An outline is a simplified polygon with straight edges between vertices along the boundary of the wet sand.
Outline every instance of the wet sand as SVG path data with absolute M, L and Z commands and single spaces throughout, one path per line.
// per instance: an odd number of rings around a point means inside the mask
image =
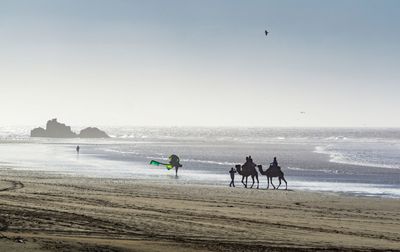
M 9 170 L 3 167 L 0 171 L 0 231 L 3 236 L 0 240 L 0 251 L 293 251 L 400 251 L 400 200 L 362 197 L 355 197 L 297 191 L 244 189 L 243 187 L 228 188 L 194 185 L 180 185 L 146 181 L 82 178 L 45 174 L 34 172 Z

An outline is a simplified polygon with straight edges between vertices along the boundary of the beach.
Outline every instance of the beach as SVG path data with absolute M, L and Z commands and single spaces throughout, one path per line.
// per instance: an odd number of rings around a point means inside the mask
M 400 75 L 397 67 L 400 62 L 399 1 L 390 0 L 340 1 L 232 1 L 228 0 L 210 1 L 155 0 L 149 1 L 11 1 L 0 1 L 0 64 L 2 71 L 0 77 L 0 252 L 52 251 L 57 252 L 117 252 L 121 251 L 178 252 L 347 251 L 373 252 L 400 251 L 400 122 L 399 111 Z
M 241 185 L 235 188 L 207 185 L 195 185 L 168 183 L 168 181 L 100 178 L 60 175 L 53 173 L 13 170 L 3 166 L 0 172 L 0 218 L 1 232 L 0 247 L 10 251 L 224 251 L 289 251 L 293 250 L 306 251 L 400 251 L 400 215 L 399 211 L 400 203 L 398 199 L 347 196 L 330 193 L 307 192 L 298 190 L 284 190 L 246 189 Z

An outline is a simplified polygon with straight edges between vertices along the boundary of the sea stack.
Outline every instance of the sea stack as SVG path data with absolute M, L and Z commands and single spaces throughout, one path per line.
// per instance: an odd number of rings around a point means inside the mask
M 109 137 L 106 133 L 106 132 L 99 129 L 95 127 L 89 127 L 80 131 L 79 136 L 81 138 L 109 138 Z
M 39 127 L 31 130 L 31 137 L 36 137 L 59 138 L 78 138 L 76 137 L 85 138 L 109 138 L 109 136 L 103 131 L 97 128 L 90 127 L 83 130 L 78 134 L 77 134 L 71 130 L 71 127 L 57 121 L 57 119 L 53 119 L 48 121 L 46 125 L 46 129 Z
M 48 121 L 46 125 L 46 129 L 40 128 L 36 128 L 31 131 L 31 137 L 38 137 L 59 138 L 73 138 L 77 137 L 77 134 L 73 132 L 72 131 L 70 126 L 66 126 L 65 124 L 57 122 L 57 119 L 53 119 Z

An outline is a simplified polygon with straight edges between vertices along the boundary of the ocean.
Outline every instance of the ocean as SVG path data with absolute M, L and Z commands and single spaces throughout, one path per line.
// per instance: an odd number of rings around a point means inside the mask
M 288 183 L 288 189 L 327 192 L 365 196 L 400 198 L 400 129 L 380 128 L 206 128 L 184 127 L 159 128 L 155 127 L 100 127 L 113 137 L 109 139 L 63 139 L 29 138 L 30 127 L 0 127 L 0 169 L 31 170 L 70 176 L 81 176 L 122 179 L 136 179 L 152 181 L 164 181 L 168 183 L 195 184 L 204 184 L 216 186 L 228 186 L 230 181 L 228 170 L 236 164 L 243 164 L 246 156 L 251 155 L 256 164 L 262 164 L 265 169 L 272 160 L 276 156 Z M 179 156 L 183 165 L 176 178 L 174 171 L 159 167 L 149 165 L 150 160 L 166 161 L 172 153 Z M 259 175 L 261 189 L 265 189 L 267 181 L 266 177 Z M 241 187 L 241 177 L 237 175 L 235 180 L 236 186 Z M 80 145 L 81 149 L 79 156 L 75 150 L 76 145 Z M 81 128 L 75 127 L 76 132 Z M 275 186 L 279 182 L 275 179 Z

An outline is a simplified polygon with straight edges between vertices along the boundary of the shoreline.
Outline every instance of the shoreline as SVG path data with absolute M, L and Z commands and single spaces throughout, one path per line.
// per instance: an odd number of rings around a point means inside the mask
M 223 188 L 229 186 L 230 180 L 229 175 L 217 174 L 213 174 L 219 178 L 213 182 L 207 182 L 207 180 L 200 180 L 195 178 L 194 174 L 183 170 L 183 175 L 179 175 L 178 180 L 174 174 L 159 173 L 162 170 L 154 171 L 153 175 L 140 173 L 133 177 L 122 178 L 120 175 L 116 176 L 109 176 L 102 174 L 88 173 L 54 170 L 42 169 L 44 170 L 7 166 L 0 163 L 0 171 L 9 171 L 40 174 L 47 177 L 60 176 L 66 179 L 82 178 L 93 179 L 117 180 L 138 181 L 146 181 L 146 183 L 183 185 L 196 185 Z M 292 177 L 287 177 L 288 183 L 288 189 L 303 192 L 331 194 L 340 196 L 375 198 L 400 199 L 399 189 L 391 185 L 354 182 L 334 181 L 311 179 L 296 176 Z M 266 190 L 266 177 L 259 174 L 260 190 Z M 235 175 L 235 184 L 237 188 L 244 188 L 241 182 L 241 176 Z M 285 186 L 283 182 L 279 190 L 283 190 Z M 279 185 L 275 177 L 274 182 L 275 186 Z M 248 185 L 251 185 L 251 178 L 249 178 Z M 210 177 L 214 175 L 210 174 L 206 175 Z M 221 179 L 223 176 L 227 180 Z M 148 165 L 144 162 L 143 166 Z M 254 186 L 258 185 L 255 182 Z M 269 190 L 271 190 L 271 185 Z
M 8 238 L 0 238 L 0 248 L 8 248 L 17 251 L 61 251 L 65 250 L 132 251 L 285 251 L 293 250 L 306 251 L 400 251 L 400 235 L 397 230 L 400 223 L 399 200 L 382 198 L 343 196 L 332 193 L 323 193 L 283 190 L 261 190 L 200 185 L 149 183 L 149 181 L 71 177 L 28 171 L 0 170 L 0 217 L 1 233 Z M 22 239 L 23 243 L 16 242 L 16 238 Z
M 301 134 L 305 132 L 281 132 L 277 130 L 272 132 L 264 131 L 259 133 L 265 137 L 282 133 L 289 134 L 288 139 L 276 145 L 262 139 L 255 145 L 247 143 L 240 144 L 215 138 L 200 142 L 192 139 L 188 141 L 187 136 L 198 137 L 197 131 L 173 132 L 167 131 L 155 132 L 139 131 L 136 136 L 148 136 L 153 140 L 145 143 L 120 139 L 103 140 L 79 141 L 63 139 L 33 139 L 26 144 L 0 144 L 0 156 L 16 169 L 55 172 L 79 177 L 86 176 L 95 177 L 141 179 L 146 178 L 150 182 L 157 179 L 166 180 L 170 183 L 176 183 L 171 177 L 172 173 L 161 171 L 159 167 L 148 166 L 149 159 L 163 160 L 172 149 L 176 152 L 181 154 L 187 162 L 184 169 L 179 171 L 179 183 L 212 185 L 219 184 L 224 187 L 230 183 L 228 172 L 231 166 L 227 163 L 242 163 L 240 158 L 246 153 L 251 153 L 255 159 L 261 163 L 265 162 L 266 157 L 280 153 L 283 171 L 291 189 L 320 192 L 324 191 L 347 195 L 359 196 L 393 198 L 400 198 L 399 170 L 395 169 L 364 167 L 352 165 L 332 163 L 327 155 L 314 153 L 314 146 L 326 143 L 326 137 L 334 133 L 316 131 L 318 139 L 313 141 L 309 132 L 304 143 L 297 142 L 295 138 L 289 136 Z M 163 143 L 163 139 L 158 138 L 161 133 L 177 135 L 173 145 Z M 379 160 L 383 161 L 390 157 L 394 147 L 385 142 L 385 150 L 388 155 Z M 266 188 L 266 176 L 260 176 L 261 187 Z M 221 133 L 206 131 L 213 136 L 226 136 L 226 132 Z M 78 157 L 75 149 L 78 144 L 82 147 L 81 153 Z M 338 141 L 335 146 L 347 153 L 347 149 L 340 148 L 342 141 Z M 239 137 L 243 135 L 240 130 L 233 130 Z M 366 146 L 369 151 L 381 146 Z M 117 132 L 135 132 L 125 128 Z M 216 140 L 211 149 L 209 141 Z M 355 147 L 363 149 L 363 144 Z M 240 184 L 238 176 L 235 183 Z

